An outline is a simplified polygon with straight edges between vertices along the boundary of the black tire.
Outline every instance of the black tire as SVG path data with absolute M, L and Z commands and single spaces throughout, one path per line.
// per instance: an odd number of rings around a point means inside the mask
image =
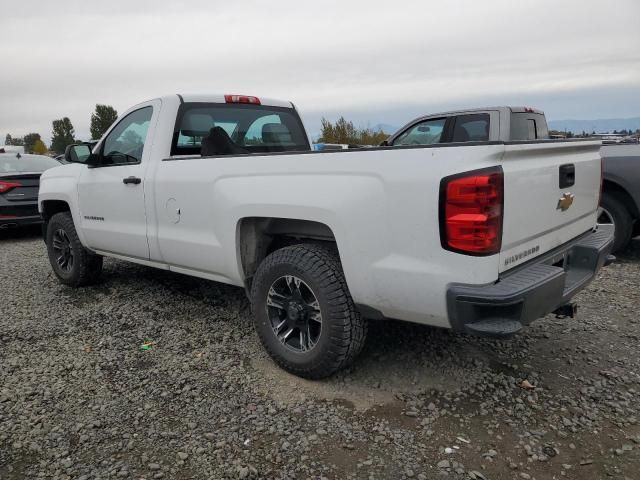
M 279 249 L 265 258 L 254 277 L 251 290 L 252 308 L 257 332 L 264 347 L 279 366 L 289 372 L 305 378 L 316 379 L 327 377 L 349 365 L 361 351 L 366 338 L 367 324 L 355 307 L 347 286 L 337 252 L 333 248 L 316 244 L 300 244 Z M 268 304 L 268 298 L 272 298 L 272 287 L 291 277 L 301 281 L 297 291 L 308 290 L 317 301 L 315 311 L 320 314 L 321 321 L 319 333 L 316 329 L 316 341 L 308 351 L 296 351 L 278 338 L 273 325 L 278 322 L 277 316 L 290 317 L 285 308 L 278 308 Z M 303 333 L 300 333 L 299 345 L 303 345 Z M 307 326 L 307 340 L 312 336 Z
M 615 196 L 611 194 L 604 193 L 601 203 L 602 212 L 597 220 L 601 223 L 613 223 L 615 230 L 615 237 L 614 241 L 613 252 L 620 251 L 624 249 L 631 241 L 633 228 L 631 215 L 623 203 Z
M 95 283 L 99 278 L 102 272 L 103 258 L 89 251 L 83 246 L 78 237 L 71 214 L 67 212 L 56 214 L 49 220 L 46 231 L 46 243 L 50 263 L 55 274 L 61 283 L 74 287 L 78 287 Z M 60 237 L 65 238 L 68 243 L 68 253 L 72 260 L 66 263 L 60 261 L 60 250 L 56 250 L 60 245 Z

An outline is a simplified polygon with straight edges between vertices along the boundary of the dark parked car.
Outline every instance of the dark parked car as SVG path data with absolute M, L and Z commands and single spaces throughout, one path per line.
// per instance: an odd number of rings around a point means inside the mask
M 603 185 L 603 194 L 601 204 L 601 213 L 599 223 L 613 223 L 615 227 L 615 236 L 614 251 L 624 249 L 629 243 L 632 237 L 640 235 L 640 144 L 614 144 L 612 145 L 602 145 L 601 152 L 603 163 L 604 178 Z
M 37 205 L 40 176 L 46 170 L 53 167 L 60 166 L 59 162 L 48 156 L 13 153 L 0 154 L 0 229 L 41 223 L 41 218 L 38 211 Z

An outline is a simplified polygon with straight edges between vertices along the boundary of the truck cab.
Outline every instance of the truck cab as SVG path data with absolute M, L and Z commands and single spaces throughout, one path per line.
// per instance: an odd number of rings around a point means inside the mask
M 528 107 L 513 107 L 503 106 L 461 110 L 431 114 L 417 118 L 406 124 L 383 143 L 388 146 L 415 145 L 423 145 L 447 143 L 502 141 L 525 141 L 549 139 L 548 128 L 544 112 Z

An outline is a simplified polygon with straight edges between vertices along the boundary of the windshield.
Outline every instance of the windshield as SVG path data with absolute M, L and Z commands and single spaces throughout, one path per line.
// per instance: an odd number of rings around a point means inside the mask
M 48 169 L 56 166 L 60 166 L 60 163 L 54 159 L 45 156 L 33 155 L 22 155 L 18 156 L 15 154 L 0 154 L 0 173 L 33 172 L 42 172 Z
M 171 151 L 171 155 L 214 155 L 296 151 L 309 151 L 310 147 L 302 124 L 295 110 L 291 108 L 262 106 L 258 105 L 212 104 L 185 103 L 181 108 L 176 125 Z

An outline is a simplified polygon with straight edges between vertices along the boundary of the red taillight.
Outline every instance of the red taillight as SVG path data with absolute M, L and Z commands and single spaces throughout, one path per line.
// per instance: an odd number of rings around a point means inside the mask
M 22 186 L 21 183 L 17 182 L 12 182 L 0 181 L 0 194 L 5 193 L 14 188 Z
M 232 103 L 251 104 L 260 105 L 261 103 L 259 98 L 254 96 L 238 95 L 225 95 L 225 103 Z
M 440 226 L 442 246 L 448 250 L 475 255 L 489 255 L 498 253 L 501 247 L 503 214 L 503 174 L 501 168 L 495 169 L 491 168 L 445 178 L 441 182 Z

